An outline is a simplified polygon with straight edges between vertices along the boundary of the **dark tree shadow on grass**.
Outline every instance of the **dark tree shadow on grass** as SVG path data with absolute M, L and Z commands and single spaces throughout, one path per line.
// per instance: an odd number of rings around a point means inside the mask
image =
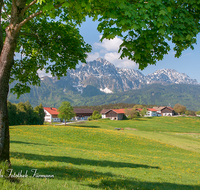
M 62 156 L 49 156 L 43 155 L 31 154 L 25 153 L 11 152 L 11 157 L 19 159 L 22 158 L 29 160 L 48 161 L 53 161 L 69 163 L 76 165 L 86 165 L 97 166 L 106 167 L 121 168 L 125 167 L 134 168 L 143 168 L 160 169 L 159 167 L 155 166 L 151 166 L 142 164 L 138 164 L 121 162 L 116 162 L 104 160 L 94 160 L 81 158 L 77 158 Z
M 75 124 L 69 124 L 68 126 L 74 127 L 78 127 L 91 128 L 101 128 L 98 126 L 94 126 L 90 125 L 92 126 L 88 125 L 84 125 L 78 122 L 77 124 L 73 123 Z M 67 125 L 66 124 L 66 126 L 67 126 Z
M 184 190 L 199 190 L 200 188 L 200 186 L 196 185 L 188 185 L 171 183 L 163 182 L 162 183 L 156 182 L 150 182 L 140 181 L 136 179 L 132 178 L 130 179 L 124 179 L 106 180 L 101 180 L 101 183 L 98 185 L 91 185 L 93 184 L 87 185 L 90 187 L 100 189 L 105 189 L 114 190 L 118 189 L 118 190 L 122 189 L 131 190 L 135 190 L 139 189 L 146 190 Z
M 50 146 L 54 146 L 52 145 L 47 144 L 35 143 L 31 142 L 17 141 L 10 141 L 10 143 L 24 144 L 31 145 L 39 145 Z
M 99 189 L 119 190 L 123 189 L 130 190 L 138 190 L 136 189 L 151 190 L 153 189 L 158 190 L 199 190 L 200 186 L 196 185 L 188 185 L 172 183 L 163 182 L 161 183 L 157 182 L 153 182 L 139 181 L 138 179 L 132 178 L 127 178 L 123 176 L 113 174 L 109 172 L 100 172 L 88 170 L 77 168 L 75 166 L 67 167 L 48 167 L 36 168 L 32 168 L 28 166 L 21 166 L 13 165 L 12 167 L 14 172 L 18 173 L 18 172 L 22 171 L 22 174 L 25 174 L 26 170 L 28 171 L 27 176 L 32 177 L 35 172 L 35 169 L 37 169 L 36 173 L 39 175 L 46 175 L 50 176 L 54 175 L 54 178 L 60 180 L 69 180 L 79 182 L 79 186 L 84 181 L 84 185 L 82 186 Z M 99 183 L 97 186 L 97 181 L 99 181 Z M 90 181 L 95 181 L 94 183 Z M 49 180 L 53 180 L 55 179 L 51 179 Z M 32 172 L 30 171 L 33 170 Z

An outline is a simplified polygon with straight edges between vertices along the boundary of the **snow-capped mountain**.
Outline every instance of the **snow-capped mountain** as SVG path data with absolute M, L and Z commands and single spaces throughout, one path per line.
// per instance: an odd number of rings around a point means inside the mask
M 196 80 L 195 79 L 191 79 L 189 76 L 184 73 L 180 73 L 175 70 L 171 69 L 161 69 L 163 70 L 158 70 L 153 73 L 146 76 L 146 79 L 148 84 L 155 83 L 156 81 L 161 82 L 169 83 L 182 84 L 198 84 Z
M 93 86 L 102 91 L 106 93 L 121 92 L 140 88 L 149 84 L 158 83 L 166 83 L 187 84 L 191 84 L 195 85 L 200 84 L 194 79 L 192 79 L 184 73 L 180 73 L 174 70 L 170 69 L 166 69 L 158 70 L 152 74 L 146 76 L 137 70 L 131 69 L 125 69 L 116 67 L 111 63 L 104 59 L 99 58 L 86 64 L 82 64 L 80 67 L 75 70 L 69 70 L 66 77 L 62 77 L 61 82 L 64 89 L 65 84 L 70 85 L 75 88 L 79 91 L 82 92 L 84 88 L 85 88 L 89 85 Z M 51 79 L 54 82 L 58 80 L 55 77 Z

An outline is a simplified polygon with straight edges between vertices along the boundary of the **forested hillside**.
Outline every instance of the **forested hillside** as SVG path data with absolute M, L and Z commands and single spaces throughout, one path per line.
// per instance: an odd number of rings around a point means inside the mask
M 65 88 L 58 88 L 58 84 L 47 81 L 43 82 L 42 80 L 41 87 L 32 87 L 31 92 L 23 95 L 18 99 L 16 95 L 10 94 L 7 99 L 13 103 L 24 102 L 28 100 L 33 107 L 42 103 L 43 106 L 50 106 L 58 108 L 63 101 L 70 101 L 73 106 L 96 105 L 119 103 L 145 104 L 148 105 L 161 105 L 159 106 L 169 105 L 173 107 L 176 103 L 179 103 L 186 106 L 188 110 L 193 110 L 197 111 L 200 110 L 200 85 L 178 84 L 168 84 L 170 85 L 153 84 L 140 89 L 110 94 L 104 94 L 97 89 L 95 92 L 95 87 L 89 88 L 84 89 L 82 94 L 72 87 L 72 86 L 65 84 Z M 92 93 L 90 91 L 92 88 Z

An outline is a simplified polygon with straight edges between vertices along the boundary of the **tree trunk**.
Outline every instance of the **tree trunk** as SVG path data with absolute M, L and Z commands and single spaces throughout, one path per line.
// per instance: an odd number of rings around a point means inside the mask
M 15 35 L 11 37 L 13 38 L 7 37 L 6 37 L 3 48 L 1 52 L 0 63 L 0 160 L 2 161 L 6 161 L 10 162 L 9 151 L 9 140 L 10 142 L 9 135 L 9 124 L 8 117 L 7 102 L 7 98 L 9 90 L 9 85 L 10 73 L 13 63 L 14 55 L 14 51 L 16 47 L 17 36 Z
M 7 103 L 8 86 L 9 85 L 3 82 L 6 80 L 1 78 L 0 81 L 0 116 L 0 161 L 6 161 L 10 162 L 9 153 L 9 125 L 8 120 Z
M 9 124 L 8 119 L 7 102 L 7 98 L 9 90 L 9 82 L 11 69 L 14 63 L 14 53 L 17 45 L 17 41 L 19 34 L 20 29 L 19 24 L 23 19 L 24 14 L 21 14 L 21 10 L 25 7 L 26 1 L 16 0 L 17 1 L 13 1 L 11 15 L 11 20 L 9 25 L 6 29 L 6 37 L 3 45 L 1 50 L 0 61 L 0 161 L 6 161 L 10 162 L 9 149 L 10 138 L 9 137 Z

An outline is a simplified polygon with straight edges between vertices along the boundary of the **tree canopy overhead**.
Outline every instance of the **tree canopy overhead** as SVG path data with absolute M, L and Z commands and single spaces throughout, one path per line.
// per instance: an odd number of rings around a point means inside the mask
M 87 53 L 91 51 L 91 46 L 84 42 L 83 38 L 79 33 L 77 25 L 84 21 L 86 16 L 93 17 L 93 20 L 99 20 L 98 31 L 102 33 L 102 38 L 112 39 L 116 36 L 120 36 L 124 42 L 120 45 L 121 58 L 127 57 L 135 62 L 139 64 L 139 68 L 142 69 L 148 66 L 148 64 L 155 64 L 157 60 L 161 60 L 170 50 L 169 41 L 175 44 L 174 48 L 176 57 L 180 56 L 182 51 L 189 47 L 193 49 L 193 46 L 196 42 L 196 37 L 200 30 L 200 0 L 158 0 L 144 1 L 140 0 L 136 1 L 124 0 L 102 0 L 100 1 L 92 0 L 0 0 L 0 49 L 1 53 L 0 58 L 0 123 L 0 155 L 2 160 L 9 159 L 9 136 L 7 106 L 7 97 L 9 89 L 9 81 L 19 80 L 13 91 L 19 95 L 30 90 L 27 84 L 39 85 L 40 81 L 37 73 L 38 69 L 44 69 L 49 72 L 54 76 L 60 77 L 66 74 L 67 69 L 75 68 L 79 61 L 86 62 Z M 18 53 L 22 56 L 16 56 L 14 61 L 14 53 Z
M 67 69 L 75 68 L 79 61 L 86 62 L 86 56 L 91 50 L 91 46 L 85 43 L 76 26 L 84 21 L 86 16 L 90 16 L 99 21 L 98 31 L 102 33 L 102 38 L 112 39 L 116 36 L 120 36 L 123 40 L 119 50 L 121 53 L 121 58 L 127 58 L 139 64 L 139 68 L 143 69 L 150 64 L 156 64 L 156 61 L 163 59 L 163 56 L 169 52 L 170 48 L 169 42 L 175 43 L 175 56 L 179 57 L 182 51 L 189 47 L 193 49 L 193 46 L 196 42 L 196 37 L 200 30 L 200 26 L 199 22 L 200 16 L 200 0 L 183 0 L 179 1 L 171 0 L 132 1 L 126 0 L 97 1 L 93 0 L 74 0 L 70 1 L 62 0 L 26 0 L 2 1 L 1 21 L 2 27 L 2 43 L 5 39 L 6 35 L 5 28 L 19 31 L 19 36 L 15 52 L 22 55 L 17 57 L 12 65 L 10 82 L 17 80 L 20 82 L 11 90 L 19 95 L 31 91 L 27 84 L 37 85 L 41 82 L 36 71 L 44 69 L 49 72 L 54 76 L 60 77 L 66 74 Z M 16 17 L 19 11 L 19 18 L 12 21 L 11 17 Z M 13 5 L 16 1 L 16 7 Z M 14 10 L 14 7 L 19 10 Z

